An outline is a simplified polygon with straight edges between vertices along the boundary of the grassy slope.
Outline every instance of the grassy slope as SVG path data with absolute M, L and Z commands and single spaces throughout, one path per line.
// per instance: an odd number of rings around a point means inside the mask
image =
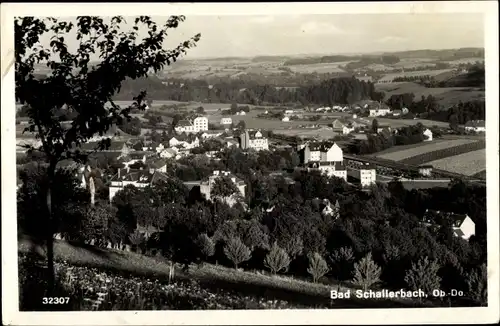
M 183 272 L 178 264 L 174 276 L 180 279 L 196 279 L 205 287 L 216 289 L 225 288 L 236 290 L 243 295 L 255 295 L 272 299 L 283 299 L 292 302 L 306 304 L 311 307 L 359 308 L 364 307 L 382 308 L 393 307 L 415 307 L 420 305 L 416 302 L 402 299 L 384 300 L 380 299 L 368 300 L 355 299 L 330 301 L 329 294 L 331 289 L 339 289 L 338 285 L 315 284 L 286 277 L 277 277 L 236 270 L 220 266 L 206 264 L 202 266 L 191 267 L 188 272 Z M 114 250 L 106 250 L 91 246 L 79 245 L 74 245 L 64 241 L 55 240 L 55 260 L 64 261 L 74 265 L 94 267 L 128 273 L 139 276 L 145 276 L 157 278 L 167 278 L 170 270 L 168 262 L 162 259 L 150 257 L 129 252 Z M 44 250 L 28 238 L 20 238 L 18 251 L 24 253 L 35 251 L 44 256 Z

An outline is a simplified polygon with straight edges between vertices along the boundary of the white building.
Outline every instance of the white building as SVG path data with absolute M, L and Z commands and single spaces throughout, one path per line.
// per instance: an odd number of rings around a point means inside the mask
M 289 122 L 290 121 L 289 117 L 286 116 L 282 118 L 282 121 L 285 122 Z
M 269 148 L 269 143 L 267 138 L 262 136 L 264 135 L 259 130 L 255 131 L 250 131 L 246 130 L 245 132 L 240 135 L 240 146 L 243 150 L 248 149 L 250 148 L 258 151 L 261 150 L 268 150 Z
M 246 115 L 246 112 L 242 110 L 242 111 L 237 112 L 236 115 Z
M 367 163 L 363 165 L 362 165 L 355 169 L 352 169 L 350 173 L 354 177 L 359 180 L 362 187 L 367 187 L 371 185 L 376 183 L 376 168 L 368 163 Z
M 223 117 L 222 119 L 221 117 L 220 124 L 223 125 L 231 125 L 232 123 L 232 118 L 230 117 Z
M 209 130 L 211 131 L 206 131 L 200 135 L 202 139 L 206 139 L 215 138 L 220 136 L 225 132 L 221 131 L 215 130 Z
M 344 162 L 340 162 L 311 162 L 306 165 L 307 169 L 310 170 L 316 169 L 320 171 L 324 174 L 331 177 L 335 177 L 343 179 L 347 182 L 347 168 Z
M 423 132 L 424 137 L 425 137 L 424 141 L 432 141 L 433 139 L 433 134 L 431 130 L 429 129 L 425 129 Z
M 482 132 L 486 132 L 485 125 L 485 121 L 483 120 L 470 120 L 472 121 L 468 121 L 465 125 L 465 130 L 467 131 Z
M 163 158 L 176 158 L 178 154 L 177 150 L 174 148 L 166 148 L 168 149 L 164 149 L 160 154 L 160 157 Z
M 346 135 L 350 133 L 356 129 L 351 125 L 353 124 L 345 123 L 343 122 L 338 119 L 336 119 L 332 124 L 333 131 L 336 132 Z
M 186 132 L 187 133 L 195 133 L 208 130 L 208 119 L 205 117 L 201 116 L 196 118 L 192 121 L 186 120 L 180 120 L 174 130 L 178 133 Z
M 222 177 L 226 177 L 230 179 L 236 186 L 240 193 L 239 195 L 242 197 L 245 197 L 246 185 L 244 181 L 238 178 L 232 174 L 228 171 L 218 171 L 214 171 L 212 176 L 208 177 L 208 179 L 201 182 L 200 187 L 200 191 L 203 196 L 208 200 L 212 200 L 212 190 L 216 180 Z M 230 207 L 237 203 L 237 196 L 233 195 L 223 199 Z
M 391 109 L 387 107 L 380 107 L 380 106 L 376 108 L 370 108 L 369 111 L 369 115 L 370 117 L 374 117 L 385 116 L 391 113 Z
M 438 227 L 432 217 L 433 215 L 434 217 L 439 216 L 446 219 L 451 222 L 451 226 L 454 236 L 461 238 L 465 240 L 469 240 L 471 236 L 475 235 L 475 224 L 473 220 L 466 214 L 459 214 L 448 212 L 444 212 L 432 210 L 427 209 L 424 215 L 423 222 L 424 225 Z
M 305 145 L 302 150 L 303 151 L 302 156 L 303 164 L 306 164 L 310 162 L 343 162 L 343 152 L 341 148 L 335 143 L 326 142 L 320 143 L 312 142 Z
M 294 113 L 294 110 L 286 110 L 285 109 L 284 114 L 286 114 L 290 115 Z
M 117 192 L 121 191 L 128 185 L 132 185 L 138 188 L 144 188 L 149 185 L 151 185 L 157 181 L 162 180 L 168 180 L 167 176 L 161 172 L 157 171 L 153 171 L 148 169 L 131 171 L 130 169 L 119 169 L 117 174 L 111 179 L 111 183 L 109 187 L 109 200 L 111 203 L 113 199 Z

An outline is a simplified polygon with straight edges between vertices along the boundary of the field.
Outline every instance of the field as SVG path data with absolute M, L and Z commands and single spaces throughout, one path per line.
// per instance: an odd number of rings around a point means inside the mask
M 443 73 L 447 73 L 453 70 L 451 69 L 440 69 L 438 70 L 431 70 L 411 71 L 405 72 L 391 73 L 387 74 L 380 79 L 379 82 L 385 82 L 389 81 L 389 82 L 396 78 L 401 77 L 406 77 L 423 76 L 427 75 L 432 76 L 436 76 Z
M 445 62 L 451 65 L 457 65 L 457 66 L 461 64 L 473 64 L 477 62 L 477 61 L 482 62 L 484 62 L 484 58 L 463 58 L 465 59 L 461 59 Z
M 324 128 L 320 128 L 318 129 L 288 129 L 274 130 L 272 131 L 276 134 L 280 134 L 288 136 L 293 136 L 306 137 L 304 138 L 311 137 L 317 137 L 321 139 L 330 139 L 338 135 L 339 134 L 335 132 L 331 129 Z
M 324 63 L 312 64 L 298 65 L 294 65 L 290 67 L 293 72 L 300 73 L 341 73 L 346 71 L 341 68 L 341 66 L 346 64 L 350 62 L 339 62 L 337 63 Z
M 480 150 L 472 151 L 458 155 L 448 157 L 426 163 L 433 166 L 433 167 L 451 172 L 458 173 L 470 176 L 474 175 L 486 169 L 486 153 L 484 148 Z
M 385 91 L 386 100 L 393 95 L 408 93 L 415 93 L 415 100 L 419 100 L 423 96 L 431 95 L 437 99 L 438 103 L 446 107 L 457 104 L 460 101 L 465 102 L 473 100 L 477 100 L 484 99 L 485 95 L 485 92 L 480 90 L 460 87 L 446 88 L 427 88 L 418 84 L 410 82 L 397 82 L 393 83 L 379 83 L 374 85 L 378 91 Z
M 422 145 L 393 152 L 391 152 L 379 155 L 375 155 L 380 158 L 389 160 L 400 161 L 411 158 L 424 153 L 441 150 L 465 144 L 473 143 L 478 140 L 458 139 L 453 140 L 449 140 L 436 142 L 423 142 Z
M 316 284 L 283 276 L 273 276 L 266 273 L 247 272 L 221 266 L 206 264 L 202 266 L 191 265 L 188 271 L 183 271 L 180 265 L 174 264 L 174 283 L 168 278 L 172 265 L 161 257 L 151 257 L 130 252 L 107 249 L 84 245 L 78 245 L 56 240 L 54 247 L 55 259 L 58 263 L 58 269 L 69 271 L 73 278 L 82 288 L 80 293 L 94 296 L 88 300 L 99 301 L 104 306 L 114 303 L 106 301 L 111 295 L 115 301 L 120 301 L 118 294 L 126 295 L 131 291 L 132 295 L 146 289 L 154 298 L 146 296 L 142 298 L 150 304 L 156 304 L 169 309 L 209 309 L 320 308 L 401 307 L 419 306 L 416 302 L 406 299 L 378 300 L 330 300 L 329 293 L 332 288 L 344 290 L 348 288 L 331 282 Z M 41 258 L 45 256 L 44 249 L 31 239 L 23 238 L 19 240 L 18 252 L 23 255 L 36 253 Z M 35 285 L 40 282 L 29 270 L 22 276 L 31 278 Z M 95 290 L 104 287 L 105 299 L 100 301 Z M 161 293 L 171 293 L 170 300 L 165 301 Z M 127 309 L 139 310 L 137 305 Z M 28 293 L 27 297 L 34 297 Z

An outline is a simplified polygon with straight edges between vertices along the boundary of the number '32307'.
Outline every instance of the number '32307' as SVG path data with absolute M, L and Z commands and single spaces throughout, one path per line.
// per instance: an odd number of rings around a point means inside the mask
M 69 297 L 43 297 L 42 299 L 42 303 L 45 304 L 68 304 L 70 299 Z

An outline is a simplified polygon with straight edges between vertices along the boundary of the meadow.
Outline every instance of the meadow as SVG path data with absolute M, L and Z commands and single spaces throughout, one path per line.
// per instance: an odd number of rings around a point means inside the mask
M 75 306 L 66 308 L 70 310 L 134 310 L 181 309 L 185 310 L 198 309 L 264 309 L 317 308 L 407 307 L 423 306 L 409 299 L 373 300 L 330 300 L 329 293 L 332 288 L 340 290 L 355 289 L 346 282 L 342 285 L 325 279 L 321 282 L 315 283 L 286 276 L 275 276 L 263 271 L 244 271 L 206 263 L 201 265 L 190 265 L 188 270 L 183 270 L 181 265 L 172 263 L 159 256 L 153 257 L 120 250 L 107 249 L 55 240 L 54 250 L 60 288 Z M 29 298 L 38 297 L 32 291 L 43 291 L 43 275 L 37 265 L 43 264 L 46 250 L 33 239 L 21 236 L 18 245 L 20 260 L 20 288 L 21 299 L 26 298 L 25 305 L 30 305 Z
M 378 81 L 382 82 L 391 81 L 395 78 L 402 77 L 406 77 L 423 76 L 427 75 L 432 76 L 436 76 L 443 73 L 447 73 L 453 70 L 451 69 L 441 69 L 437 70 L 429 70 L 411 71 L 403 72 L 391 73 L 387 74 Z
M 289 68 L 296 73 L 315 73 L 313 72 L 320 73 L 341 73 L 346 71 L 340 67 L 350 62 L 339 62 L 337 63 L 322 63 L 314 64 L 294 65 Z
M 429 152 L 442 150 L 453 147 L 476 142 L 478 140 L 458 139 L 452 140 L 447 140 L 435 142 L 423 142 L 421 146 L 412 147 L 393 152 L 389 152 L 375 155 L 379 158 L 397 161 L 400 161 L 411 158 L 418 155 Z
M 486 170 L 486 153 L 484 148 L 480 150 L 472 151 L 465 153 L 436 160 L 426 163 L 431 165 L 435 168 L 444 170 L 455 173 L 458 173 L 471 176 Z
M 310 137 L 316 137 L 320 139 L 330 139 L 339 135 L 330 128 L 321 128 L 307 129 L 303 129 L 283 129 L 273 130 L 273 133 L 288 136 L 295 136 L 307 138 Z
M 445 107 L 451 106 L 456 104 L 460 101 L 465 102 L 475 100 L 484 99 L 485 93 L 484 91 L 465 87 L 435 88 L 430 88 L 411 82 L 396 82 L 392 83 L 379 83 L 375 84 L 376 91 L 384 91 L 386 100 L 393 95 L 407 93 L 411 93 L 415 94 L 415 100 L 419 100 L 423 96 L 427 97 L 427 96 L 431 95 L 436 98 L 437 102 Z

